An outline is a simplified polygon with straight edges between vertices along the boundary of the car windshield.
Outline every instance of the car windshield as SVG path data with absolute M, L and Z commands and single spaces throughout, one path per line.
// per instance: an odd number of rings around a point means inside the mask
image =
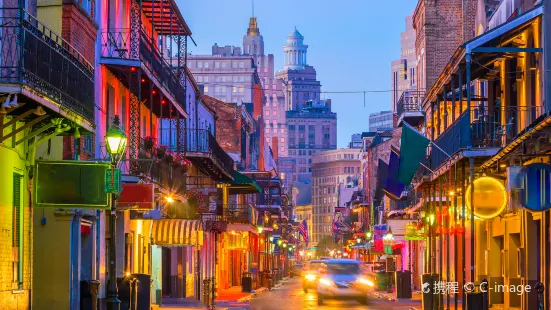
M 358 264 L 342 263 L 331 263 L 327 265 L 327 274 L 358 274 L 360 273 L 360 269 Z
M 321 266 L 321 262 L 311 262 L 309 265 L 309 270 L 316 270 L 320 268 Z

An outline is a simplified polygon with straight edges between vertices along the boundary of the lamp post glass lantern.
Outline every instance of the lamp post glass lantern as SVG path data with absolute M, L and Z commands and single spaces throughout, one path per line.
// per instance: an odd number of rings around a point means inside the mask
M 115 194 L 111 193 L 110 198 L 111 213 L 110 214 L 110 224 L 111 236 L 109 242 L 109 272 L 107 304 L 108 310 L 120 310 L 120 301 L 118 298 L 118 291 L 116 273 L 116 213 Z M 108 129 L 104 138 L 107 151 L 110 155 L 112 176 L 114 176 L 114 171 L 123 157 L 126 150 L 127 138 L 124 132 L 120 130 L 120 121 L 118 115 L 116 115 L 113 121 L 112 127 Z M 111 182 L 115 181 L 112 178 Z

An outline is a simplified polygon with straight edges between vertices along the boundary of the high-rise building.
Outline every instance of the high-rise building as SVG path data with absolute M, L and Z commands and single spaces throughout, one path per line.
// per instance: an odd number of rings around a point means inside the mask
M 304 37 L 296 28 L 287 36 L 287 43 L 284 47 L 284 66 L 283 71 L 276 72 L 276 78 L 281 81 L 283 94 L 285 98 L 285 102 L 286 110 L 301 110 L 303 106 L 307 101 L 320 99 L 320 94 L 321 84 L 317 79 L 316 71 L 313 66 L 307 65 L 307 50 L 308 46 L 304 44 Z
M 351 137 L 351 141 L 348 145 L 348 148 L 362 148 L 363 143 L 362 138 L 362 134 L 353 134 Z
M 331 111 L 331 101 L 329 100 L 322 100 L 308 101 L 301 110 L 295 110 L 287 111 L 286 115 L 288 130 L 289 152 L 289 157 L 296 158 L 298 182 L 310 183 L 312 174 L 311 166 L 312 162 L 312 155 L 321 151 L 336 149 L 337 137 L 336 138 L 337 120 L 337 114 Z
M 344 148 L 316 153 L 312 158 L 312 208 L 313 220 L 312 222 L 313 232 L 311 240 L 315 243 L 319 242 L 323 237 L 332 235 L 332 223 L 336 207 L 342 206 L 344 201 L 344 203 L 349 201 L 350 197 L 341 197 L 346 188 L 350 188 L 357 187 L 360 174 L 360 157 L 361 149 L 356 149 Z
M 391 111 L 379 111 L 381 112 L 371 113 L 369 116 L 369 131 L 371 132 L 375 132 L 383 130 L 388 130 L 393 128 L 394 126 L 394 113 Z
M 396 111 L 396 105 L 400 97 L 404 91 L 416 88 L 416 64 L 415 43 L 416 35 L 415 30 L 413 27 L 413 16 L 408 16 L 405 21 L 406 23 L 406 27 L 405 31 L 401 33 L 401 58 L 392 62 L 392 81 L 391 85 L 392 93 L 391 100 L 392 98 L 392 108 L 395 113 Z

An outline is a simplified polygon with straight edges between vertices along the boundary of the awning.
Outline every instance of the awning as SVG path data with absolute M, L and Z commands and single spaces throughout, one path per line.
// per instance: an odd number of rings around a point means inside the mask
M 162 220 L 153 220 L 152 237 L 153 239 L 152 244 L 164 246 L 191 246 L 202 245 L 203 241 L 202 224 L 200 220 L 172 219 L 166 219 Z
M 243 194 L 262 193 L 262 190 L 258 184 L 254 180 L 247 176 L 237 171 L 234 171 L 234 179 L 231 184 L 229 188 L 230 194 Z

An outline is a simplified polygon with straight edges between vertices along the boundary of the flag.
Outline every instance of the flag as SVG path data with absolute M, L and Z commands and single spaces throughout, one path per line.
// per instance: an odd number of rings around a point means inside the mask
M 308 245 L 309 237 L 308 226 L 306 220 L 303 220 L 299 226 L 298 227 L 299 233 L 303 238 L 306 243 L 306 245 Z
M 333 221 L 332 230 L 334 233 L 338 232 L 337 217 L 335 216 Z
M 383 160 L 379 159 L 378 160 L 377 172 L 376 181 L 376 186 L 374 196 L 374 200 L 378 200 L 377 201 L 381 200 L 384 196 L 384 191 L 386 183 L 388 176 L 388 165 Z
M 388 168 L 388 173 L 384 190 L 387 195 L 392 199 L 396 200 L 400 200 L 401 195 L 405 188 L 405 185 L 401 183 L 398 179 L 398 175 L 399 163 L 401 159 L 399 154 L 397 150 L 393 147 L 391 147 L 391 151 Z
M 406 185 L 410 184 L 419 165 L 420 165 L 421 161 L 426 155 L 426 149 L 431 141 L 405 122 L 403 122 L 400 150 L 402 156 L 400 160 L 398 174 L 398 179 L 402 184 Z

